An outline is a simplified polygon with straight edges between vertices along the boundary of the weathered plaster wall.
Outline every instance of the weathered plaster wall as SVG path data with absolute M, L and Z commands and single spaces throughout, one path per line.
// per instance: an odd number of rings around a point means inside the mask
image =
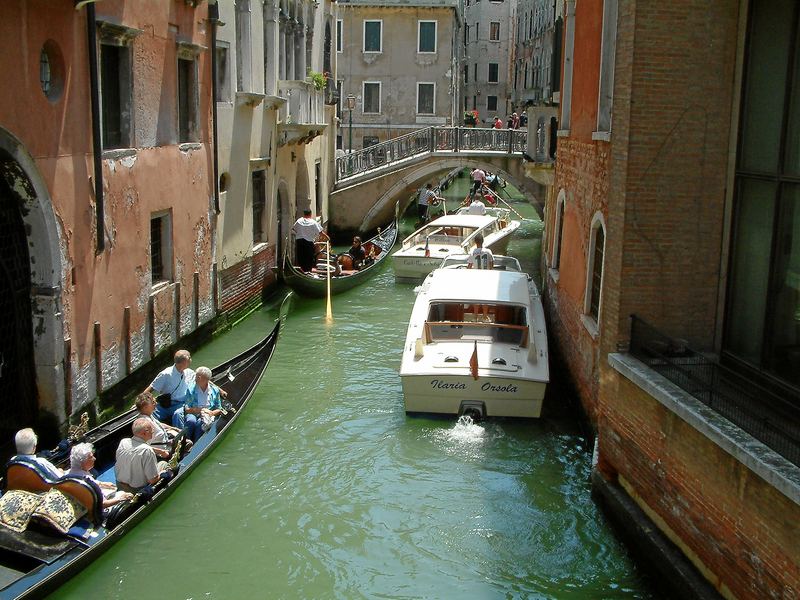
M 151 213 L 168 209 L 172 216 L 173 285 L 180 283 L 180 315 L 169 309 L 161 310 L 161 298 L 155 299 L 155 351 L 212 317 L 211 260 L 214 239 L 209 212 L 213 190 L 210 179 L 212 157 L 208 142 L 210 127 L 210 62 L 202 49 L 198 56 L 198 143 L 181 150 L 173 143 L 177 138 L 175 65 L 178 39 L 208 47 L 204 22 L 205 4 L 196 9 L 177 2 L 110 0 L 97 5 L 98 18 L 142 30 L 133 42 L 133 139 L 138 148 L 108 154 L 103 161 L 106 249 L 98 255 L 95 250 L 96 235 L 85 11 L 46 1 L 9 0 L 4 6 L 4 18 L 0 26 L 0 73 L 7 84 L 0 89 L 0 126 L 18 138 L 25 151 L 31 155 L 44 188 L 37 201 L 42 210 L 51 212 L 56 239 L 32 230 L 30 245 L 46 244 L 60 257 L 58 279 L 63 317 L 57 322 L 61 331 L 49 330 L 47 343 L 63 349 L 68 337 L 72 354 L 65 358 L 72 387 L 53 396 L 54 382 L 39 379 L 40 397 L 44 406 L 63 418 L 68 398 L 74 411 L 126 374 L 128 361 L 133 369 L 152 357 L 148 315 L 151 294 L 149 245 Z M 47 39 L 54 43 L 63 62 L 51 60 L 53 82 L 62 92 L 46 98 L 39 84 L 39 55 Z M 200 273 L 198 291 L 193 291 L 194 272 Z M 100 340 L 95 340 L 95 323 L 99 323 Z M 125 307 L 130 307 L 130 322 L 125 321 Z M 194 293 L 199 297 L 195 320 Z

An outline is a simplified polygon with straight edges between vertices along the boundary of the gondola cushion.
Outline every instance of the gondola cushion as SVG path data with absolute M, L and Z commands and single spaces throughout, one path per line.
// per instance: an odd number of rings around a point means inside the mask
M 75 499 L 57 489 L 52 489 L 43 496 L 43 497 L 40 505 L 34 510 L 32 518 L 52 528 L 65 535 L 69 530 L 87 511 L 83 505 Z
M 16 532 L 21 532 L 26 529 L 32 514 L 42 501 L 43 496 L 35 493 L 23 490 L 8 490 L 0 499 L 0 523 L 4 526 Z

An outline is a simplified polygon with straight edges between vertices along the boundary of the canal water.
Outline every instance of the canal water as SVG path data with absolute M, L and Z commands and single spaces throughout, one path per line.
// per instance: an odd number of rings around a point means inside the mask
M 397 369 L 414 294 L 412 285 L 395 284 L 391 265 L 387 264 L 365 285 L 333 298 L 334 323 L 324 322 L 324 301 L 290 297 L 287 316 L 275 356 L 248 407 L 224 440 L 159 509 L 52 597 L 215 599 L 257 598 L 426 599 L 562 598 L 579 599 L 652 598 L 652 592 L 590 497 L 590 455 L 570 406 L 574 403 L 554 386 L 547 399 L 549 416 L 540 420 L 495 420 L 476 425 L 457 424 L 454 418 L 406 417 Z M 213 365 L 251 345 L 268 331 L 277 315 L 277 300 L 194 354 L 194 366 Z M 535 270 L 543 226 L 530 205 L 517 200 L 512 205 L 527 218 L 509 249 Z

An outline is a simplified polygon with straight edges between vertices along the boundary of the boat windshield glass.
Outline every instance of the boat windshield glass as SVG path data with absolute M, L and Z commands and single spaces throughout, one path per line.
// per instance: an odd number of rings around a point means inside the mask
M 434 342 L 471 341 L 475 340 L 480 341 L 505 343 L 522 347 L 527 346 L 528 330 L 526 318 L 526 310 L 524 306 L 495 303 L 485 304 L 470 304 L 447 302 L 435 302 L 430 305 L 426 327 L 428 341 Z
M 423 249 L 426 241 L 430 244 L 453 245 L 459 245 L 468 237 L 477 230 L 473 227 L 441 226 L 427 226 L 412 236 L 407 245 L 421 245 Z

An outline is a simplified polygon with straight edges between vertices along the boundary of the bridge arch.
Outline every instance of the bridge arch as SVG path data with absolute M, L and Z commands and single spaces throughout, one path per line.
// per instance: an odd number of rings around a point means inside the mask
M 479 168 L 495 172 L 531 197 L 538 214 L 543 218 L 544 202 L 544 188 L 524 174 L 522 163 L 519 157 L 504 155 L 486 155 L 466 156 L 460 154 L 454 156 L 428 155 L 425 159 L 407 167 L 382 176 L 381 182 L 371 179 L 333 193 L 334 207 L 333 212 L 336 216 L 343 211 L 352 215 L 364 214 L 362 221 L 346 223 L 344 219 L 335 219 L 334 224 L 337 229 L 348 232 L 352 230 L 367 231 L 384 224 L 393 218 L 395 204 L 399 197 L 402 211 L 413 201 L 412 194 L 436 173 L 457 168 Z M 370 197 L 375 198 L 371 203 L 360 206 L 354 206 L 357 199 L 366 199 L 368 203 Z M 375 189 L 378 194 L 370 194 L 370 188 Z M 335 210 L 346 206 L 348 210 Z

